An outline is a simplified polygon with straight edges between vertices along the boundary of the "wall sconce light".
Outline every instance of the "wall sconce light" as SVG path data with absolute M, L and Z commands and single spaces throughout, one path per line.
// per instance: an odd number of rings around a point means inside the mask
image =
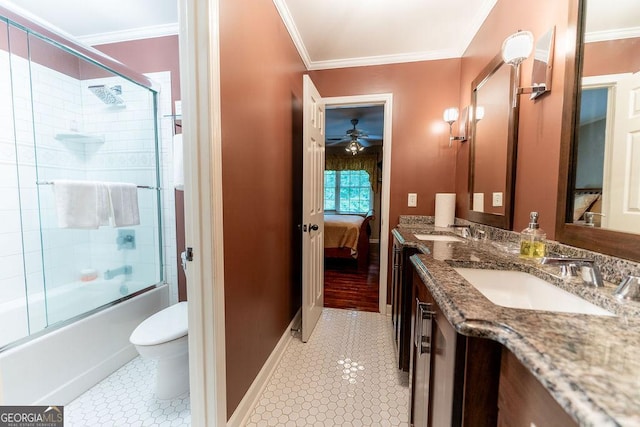
M 529 57 L 533 49 L 533 34 L 529 31 L 519 31 L 509 36 L 504 40 L 501 51 L 503 60 L 506 64 L 513 66 L 515 70 L 515 76 L 514 81 L 512 107 L 517 107 L 520 79 L 520 64 Z
M 528 58 L 532 51 L 533 47 L 533 34 L 529 31 L 519 31 L 511 35 L 504 40 L 501 51 L 504 62 L 515 67 L 519 66 L 522 62 Z
M 536 53 L 533 67 L 532 78 L 532 86 L 526 87 L 519 87 L 520 81 L 520 64 L 529 57 L 534 47 L 534 41 L 533 34 L 528 31 L 519 31 L 511 35 L 504 40 L 502 47 L 502 56 L 505 63 L 513 66 L 515 70 L 513 106 L 517 106 L 517 95 L 526 94 L 531 94 L 530 99 L 534 99 L 545 93 L 549 92 L 551 87 L 551 73 L 553 58 L 553 47 L 554 43 L 555 27 L 554 27 L 541 37 L 536 46 Z
M 484 118 L 485 110 L 484 106 L 479 105 L 477 106 L 476 107 L 475 112 L 474 114 L 473 106 L 470 107 L 470 114 L 469 112 L 470 117 L 473 121 L 478 122 L 482 120 Z
M 453 123 L 457 121 L 459 117 L 459 109 L 455 107 L 451 107 L 444 110 L 443 116 L 443 120 L 449 124 L 449 147 L 451 147 L 453 141 L 459 141 L 463 142 L 467 140 L 466 136 L 454 136 L 453 134 L 452 127 Z

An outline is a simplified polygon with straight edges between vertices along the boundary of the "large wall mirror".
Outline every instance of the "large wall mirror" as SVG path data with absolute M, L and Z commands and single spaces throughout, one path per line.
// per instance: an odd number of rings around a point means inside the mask
M 563 181 L 562 171 L 569 176 L 560 184 L 558 224 L 558 241 L 633 260 L 640 261 L 640 3 L 634 0 L 617 1 L 615 7 L 607 0 L 580 0 L 571 12 L 577 21 L 576 58 L 568 57 L 567 67 L 568 89 L 574 89 L 572 93 L 565 92 L 566 99 L 575 99 L 567 108 L 575 106 L 573 113 L 566 111 L 564 118 L 574 125 L 563 137 L 560 180 Z
M 514 171 L 517 135 L 517 127 L 518 107 L 512 104 L 515 73 L 514 68 L 504 63 L 499 54 L 484 68 L 472 83 L 471 106 L 469 110 L 470 138 L 469 192 L 470 194 L 468 220 L 507 229 L 511 228 L 513 205 Z

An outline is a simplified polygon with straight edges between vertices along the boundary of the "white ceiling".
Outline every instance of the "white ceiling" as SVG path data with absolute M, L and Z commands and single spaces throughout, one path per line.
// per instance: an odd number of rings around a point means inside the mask
M 498 0 L 273 0 L 307 68 L 318 69 L 380 64 L 460 57 Z M 178 0 L 0 0 L 0 5 L 17 6 L 88 44 L 97 44 L 178 33 Z M 640 8 L 637 0 L 615 0 L 615 8 L 611 4 L 611 0 L 590 0 L 587 25 L 589 41 L 636 36 L 640 33 Z
M 498 0 L 273 0 L 304 62 L 308 69 L 322 69 L 461 57 L 470 42 Z M 178 33 L 178 0 L 0 0 L 0 5 L 16 6 L 51 24 L 87 44 L 99 44 Z M 587 41 L 605 40 L 623 37 L 640 36 L 640 8 L 637 0 L 615 0 L 615 8 L 610 0 L 588 0 L 587 24 Z M 350 118 L 360 118 L 359 128 L 365 130 L 371 135 L 382 135 L 382 113 L 355 109 L 327 113 L 328 137 L 341 137 L 350 127 Z
M 64 32 L 85 43 L 90 45 L 178 33 L 178 0 L 0 0 L 0 5 L 5 5 L 12 9 L 19 8 L 42 20 L 46 21 Z
M 585 30 L 586 30 L 585 41 L 590 42 L 620 39 L 623 38 L 640 37 L 640 8 L 638 0 L 615 0 L 615 7 L 613 7 L 611 0 L 589 0 L 587 4 Z
M 273 0 L 277 7 L 307 68 L 317 69 L 380 64 L 460 57 L 497 0 Z M 99 44 L 176 33 L 178 29 L 177 0 L 1 0 L 0 4 L 11 3 L 51 23 L 65 32 L 88 44 Z
M 495 4 L 497 0 L 404 0 L 400 1 L 380 0 L 273 0 L 277 7 L 308 69 L 322 69 L 460 57 Z

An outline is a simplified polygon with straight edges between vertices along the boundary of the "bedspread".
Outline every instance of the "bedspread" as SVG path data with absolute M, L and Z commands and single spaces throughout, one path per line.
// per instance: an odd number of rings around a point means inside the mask
M 352 255 L 356 255 L 359 236 L 361 226 L 364 220 L 363 216 L 355 215 L 334 215 L 324 214 L 325 227 L 324 232 L 324 248 L 342 248 L 346 247 L 351 249 Z

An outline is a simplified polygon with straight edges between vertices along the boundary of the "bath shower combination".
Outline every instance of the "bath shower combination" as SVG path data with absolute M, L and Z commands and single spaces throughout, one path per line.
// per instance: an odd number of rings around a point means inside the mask
M 2 4 L 0 12 L 0 90 L 5 108 L 0 116 L 0 169 L 1 193 L 4 203 L 0 234 L 11 240 L 0 249 L 0 405 L 66 404 L 138 355 L 128 337 L 143 321 L 169 305 L 170 295 L 164 254 L 176 252 L 162 239 L 169 232 L 161 213 L 173 207 L 163 207 L 160 146 L 162 142 L 158 120 L 160 106 L 158 84 L 118 62 L 22 16 L 19 11 Z M 182 312 L 178 334 L 186 343 L 186 316 Z M 187 346 L 181 345 L 175 354 L 184 361 Z M 157 357 L 153 348 L 145 352 Z M 124 92 L 129 105 L 125 108 Z

